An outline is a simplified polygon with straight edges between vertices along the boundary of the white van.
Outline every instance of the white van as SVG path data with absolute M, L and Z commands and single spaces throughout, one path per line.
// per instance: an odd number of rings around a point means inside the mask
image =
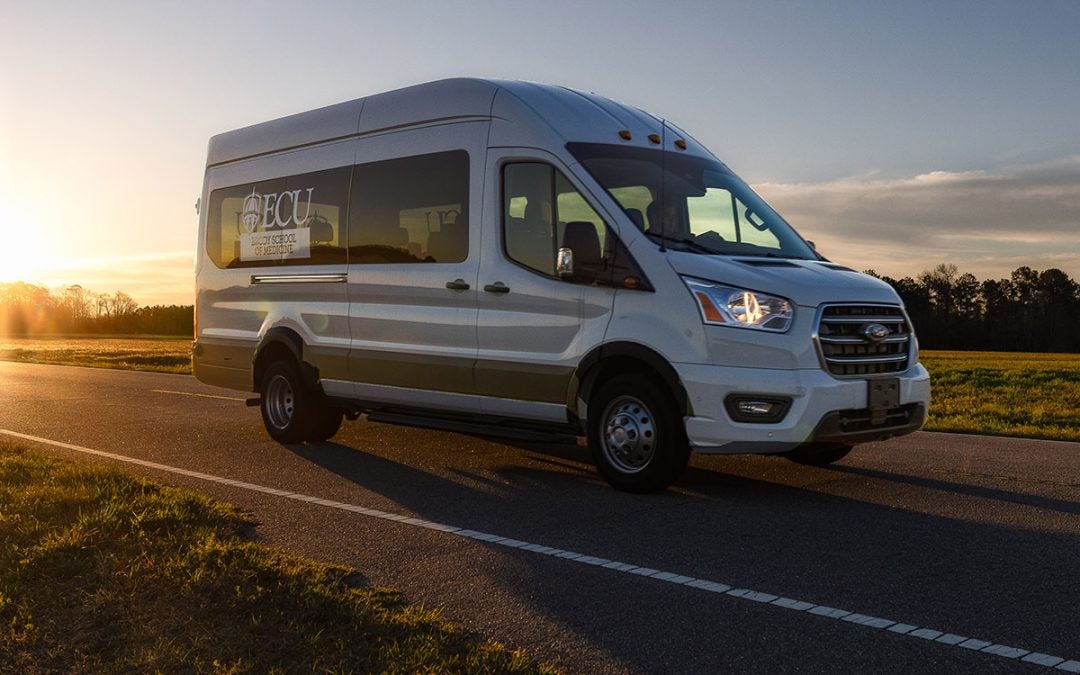
M 590 93 L 525 82 L 453 78 L 384 93 L 217 135 L 210 140 L 200 211 L 194 370 L 202 382 L 256 393 L 268 434 L 284 443 L 327 440 L 337 432 L 344 416 L 529 440 L 568 434 L 586 436 L 599 471 L 616 488 L 642 492 L 666 487 L 685 468 L 689 453 L 778 453 L 805 464 L 826 464 L 844 457 L 854 444 L 910 433 L 922 426 L 929 406 L 929 376 L 918 360 L 916 339 L 902 303 L 887 283 L 827 261 L 721 161 L 679 128 L 640 110 Z

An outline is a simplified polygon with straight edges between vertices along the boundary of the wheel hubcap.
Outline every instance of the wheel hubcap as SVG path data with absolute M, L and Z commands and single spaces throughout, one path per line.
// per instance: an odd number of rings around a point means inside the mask
M 265 400 L 267 415 L 272 425 L 278 429 L 284 429 L 289 426 L 294 412 L 294 392 L 287 378 L 281 375 L 275 375 L 266 388 Z
M 628 396 L 620 396 L 613 400 L 608 406 L 603 416 L 603 451 L 606 458 L 615 468 L 624 473 L 635 473 L 644 469 L 652 459 L 655 453 L 656 441 L 656 431 L 654 418 L 650 410 L 638 399 Z

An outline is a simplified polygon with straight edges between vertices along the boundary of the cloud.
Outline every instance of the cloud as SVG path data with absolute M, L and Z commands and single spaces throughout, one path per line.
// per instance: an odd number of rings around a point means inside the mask
M 931 172 L 914 176 L 891 179 L 856 177 L 820 183 L 763 183 L 754 187 L 805 236 L 814 240 L 826 256 L 861 269 L 871 267 L 891 276 L 913 275 L 940 262 L 953 262 L 980 277 L 1005 276 L 1015 267 L 1026 265 L 1039 269 L 1057 267 L 1080 279 L 1080 156 L 1071 156 L 1049 163 L 1016 167 L 999 171 Z

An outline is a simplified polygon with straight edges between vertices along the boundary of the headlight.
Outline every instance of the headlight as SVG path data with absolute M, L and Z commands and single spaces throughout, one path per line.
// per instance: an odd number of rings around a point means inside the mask
M 790 325 L 793 314 L 792 304 L 786 299 L 745 289 L 741 289 L 691 278 L 683 277 L 684 281 L 698 304 L 703 320 L 707 324 L 731 326 L 776 332 L 785 332 Z

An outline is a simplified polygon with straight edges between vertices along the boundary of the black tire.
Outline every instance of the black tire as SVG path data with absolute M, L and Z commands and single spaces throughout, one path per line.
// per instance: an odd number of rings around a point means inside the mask
M 629 492 L 644 493 L 660 490 L 674 482 L 685 470 L 689 457 L 689 446 L 681 413 L 665 385 L 658 379 L 638 376 L 618 376 L 602 384 L 591 398 L 588 416 L 588 441 L 599 473 L 616 489 Z
M 281 443 L 298 443 L 309 439 L 316 428 L 319 412 L 318 399 L 306 386 L 295 362 L 288 360 L 274 361 L 265 370 L 260 387 L 261 400 L 260 408 L 266 430 L 273 439 Z
M 842 459 L 850 453 L 854 446 L 841 443 L 806 443 L 784 454 L 786 458 L 794 462 L 806 465 L 822 467 L 833 463 Z
M 333 437 L 338 431 L 343 423 L 344 411 L 338 408 L 328 407 L 322 407 L 317 409 L 312 426 L 311 431 L 308 436 L 308 440 L 312 442 L 321 442 L 326 441 Z

